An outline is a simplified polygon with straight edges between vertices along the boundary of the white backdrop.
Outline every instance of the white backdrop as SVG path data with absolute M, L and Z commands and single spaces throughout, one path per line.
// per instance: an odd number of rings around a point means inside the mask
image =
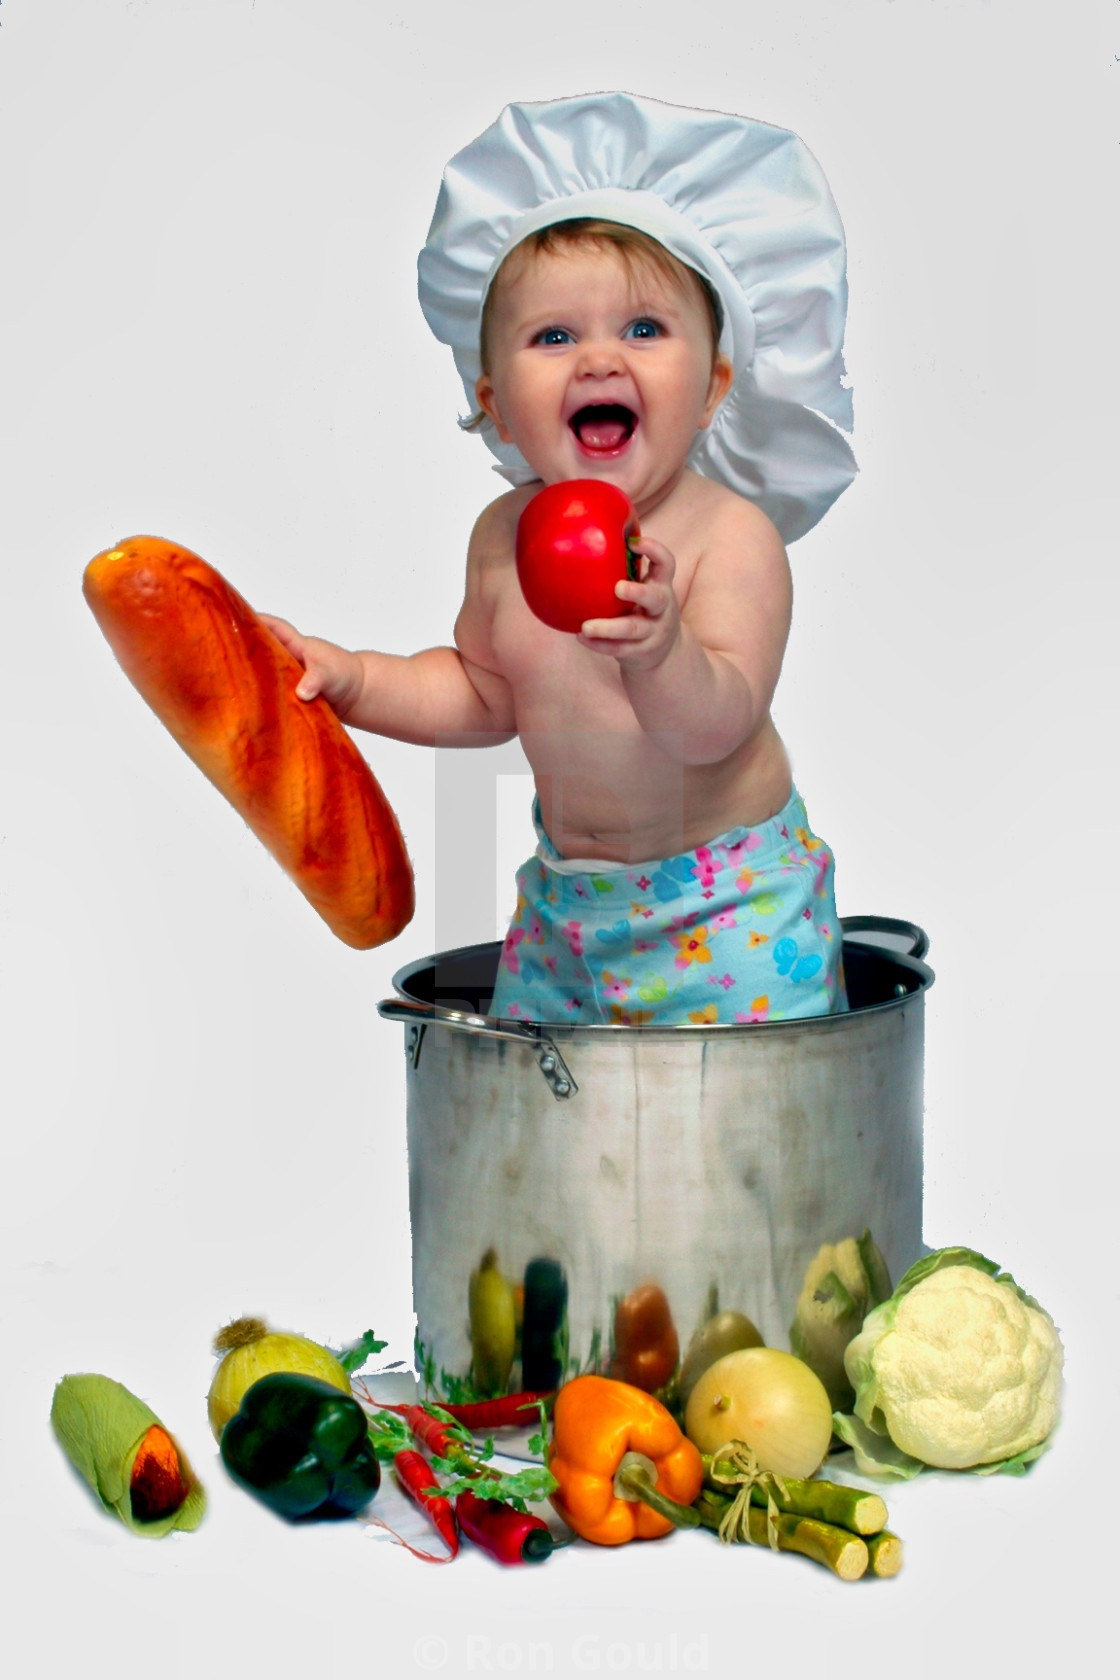
M 912 1675 L 1084 1665 L 1104 1603 L 1117 1375 L 1113 1197 L 1114 779 L 1117 139 L 1120 14 L 1105 0 L 1056 9 L 1008 0 L 799 0 L 629 7 L 256 0 L 0 0 L 0 559 L 6 669 L 3 794 L 3 1516 L 5 1639 L 23 1674 L 261 1672 L 591 1672 L 846 1671 L 873 1663 Z M 610 1554 L 582 1547 L 514 1576 L 465 1555 L 449 1577 L 352 1528 L 290 1532 L 226 1482 L 204 1422 L 211 1332 L 244 1309 L 337 1343 L 372 1325 L 406 1356 L 411 1335 L 401 1032 L 375 1014 L 397 966 L 456 941 L 455 890 L 477 905 L 475 939 L 495 936 L 494 857 L 462 835 L 462 880 L 436 879 L 436 762 L 423 750 L 361 738 L 407 834 L 420 890 L 416 920 L 393 946 L 360 956 L 339 945 L 141 704 L 113 662 L 79 593 L 84 562 L 127 533 L 156 531 L 206 555 L 255 603 L 327 636 L 403 652 L 449 638 L 472 519 L 499 488 L 481 443 L 456 431 L 460 397 L 449 353 L 428 339 L 413 273 L 445 160 L 508 103 L 606 87 L 736 111 L 796 129 L 824 165 L 848 229 L 859 480 L 794 554 L 797 618 L 776 712 L 815 822 L 836 846 L 840 912 L 907 916 L 928 928 L 937 982 L 927 1001 L 927 1242 L 968 1242 L 999 1259 L 1053 1311 L 1068 1347 L 1066 1414 L 1055 1448 L 1026 1480 L 925 1478 L 890 1499 L 910 1554 L 899 1580 L 845 1588 L 808 1564 L 681 1539 Z M 145 1545 L 100 1516 L 69 1473 L 46 1424 L 56 1378 L 86 1368 L 108 1372 L 150 1399 L 201 1467 L 212 1507 L 198 1534 Z M 530 847 L 528 812 L 501 782 L 500 872 Z

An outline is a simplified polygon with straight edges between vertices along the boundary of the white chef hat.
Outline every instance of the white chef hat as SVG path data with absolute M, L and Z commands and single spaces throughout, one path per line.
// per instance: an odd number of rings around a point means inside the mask
M 449 161 L 418 268 L 420 305 L 436 337 L 451 347 L 473 412 L 480 369 L 479 333 L 483 302 L 497 269 L 510 250 L 530 234 L 554 222 L 589 217 L 623 223 L 645 232 L 711 283 L 723 307 L 721 349 L 730 357 L 735 375 L 731 391 L 689 455 L 691 466 L 761 505 L 788 543 L 812 528 L 856 475 L 855 459 L 844 432 L 852 426 L 852 396 L 843 379 L 842 345 L 847 301 L 844 231 L 820 166 L 797 136 L 786 130 L 733 115 L 688 109 L 623 93 L 605 93 L 508 106 L 493 125 Z M 490 426 L 483 433 L 503 476 L 516 485 L 535 476 L 515 446 L 503 444 Z

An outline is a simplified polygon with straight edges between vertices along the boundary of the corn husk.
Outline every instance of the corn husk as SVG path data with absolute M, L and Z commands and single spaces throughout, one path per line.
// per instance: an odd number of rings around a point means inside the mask
M 164 1426 L 150 1407 L 117 1381 L 96 1373 L 65 1375 L 55 1388 L 51 1411 L 52 1428 L 69 1459 L 108 1512 L 112 1512 L 135 1533 L 156 1539 L 172 1530 L 192 1530 L 198 1527 L 206 1507 L 206 1494 L 173 1436 L 188 1494 L 176 1510 L 149 1522 L 140 1519 L 133 1514 L 130 1485 L 133 1465 L 145 1435 L 152 1425 Z

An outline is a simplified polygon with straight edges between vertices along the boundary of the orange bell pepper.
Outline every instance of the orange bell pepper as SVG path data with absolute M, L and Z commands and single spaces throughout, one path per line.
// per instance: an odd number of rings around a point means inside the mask
M 550 1499 L 559 1516 L 582 1538 L 600 1545 L 619 1545 L 634 1539 L 661 1538 L 675 1526 L 698 1526 L 697 1514 L 691 1507 L 703 1484 L 703 1466 L 699 1450 L 685 1437 L 669 1411 L 650 1394 L 628 1384 L 597 1375 L 583 1375 L 562 1386 L 555 1401 L 549 1467 L 559 1486 Z

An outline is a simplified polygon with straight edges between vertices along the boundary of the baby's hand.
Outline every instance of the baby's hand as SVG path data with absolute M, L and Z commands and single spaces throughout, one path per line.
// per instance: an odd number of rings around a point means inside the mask
M 289 622 L 260 612 L 259 617 L 272 634 L 287 648 L 305 669 L 294 691 L 298 698 L 308 702 L 321 695 L 340 718 L 344 719 L 360 696 L 363 684 L 363 668 L 358 655 L 324 640 L 304 637 Z
M 620 600 L 633 602 L 637 611 L 617 617 L 588 620 L 582 626 L 577 639 L 592 651 L 610 656 L 633 669 L 652 669 L 664 661 L 680 634 L 680 612 L 672 586 L 675 564 L 674 556 L 663 544 L 644 538 L 631 544 L 633 552 L 643 557 L 640 581 L 619 581 L 615 591 Z

